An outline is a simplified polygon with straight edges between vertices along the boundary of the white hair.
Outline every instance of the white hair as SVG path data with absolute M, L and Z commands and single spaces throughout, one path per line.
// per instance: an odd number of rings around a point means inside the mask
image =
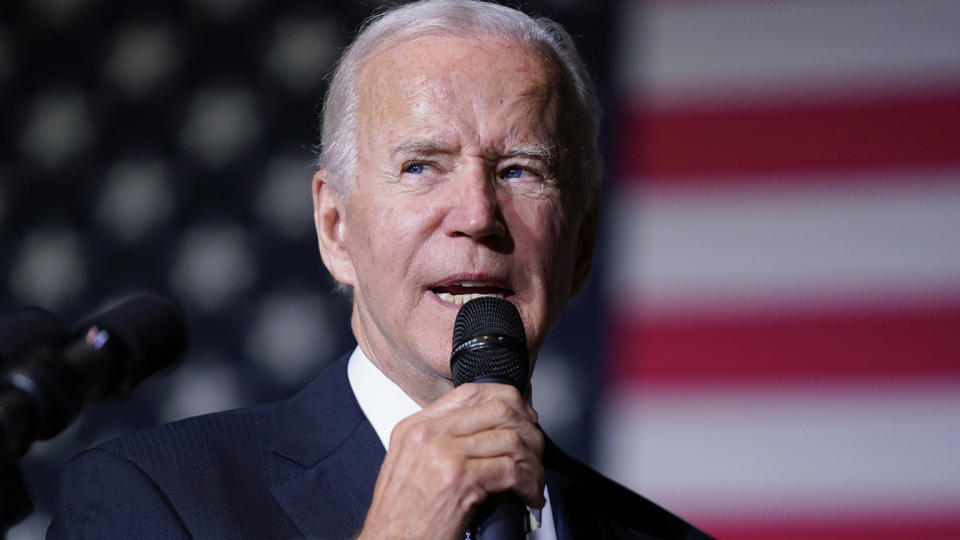
M 572 124 L 563 129 L 567 147 L 561 149 L 570 165 L 564 172 L 572 176 L 576 193 L 567 192 L 568 197 L 586 202 L 586 208 L 591 208 L 597 203 L 602 161 L 597 144 L 599 125 L 599 107 L 592 82 L 569 34 L 558 24 L 546 18 L 534 18 L 520 11 L 490 2 L 474 0 L 422 0 L 391 9 L 370 18 L 339 60 L 325 98 L 321 117 L 322 131 L 317 166 L 327 171 L 329 181 L 346 196 L 354 185 L 358 160 L 358 79 L 363 66 L 378 53 L 404 40 L 427 35 L 485 37 L 506 37 L 543 46 L 552 51 L 562 72 L 561 89 L 561 107 L 573 109 L 562 111 L 561 118 L 572 120 Z

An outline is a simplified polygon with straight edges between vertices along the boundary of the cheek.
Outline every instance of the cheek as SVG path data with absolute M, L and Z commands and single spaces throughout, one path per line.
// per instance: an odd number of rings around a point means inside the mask
M 553 199 L 537 200 L 526 217 L 524 227 L 526 234 L 525 242 L 530 253 L 537 253 L 537 259 L 552 267 L 556 266 L 558 256 L 562 255 L 566 242 L 565 237 L 564 216 L 561 206 Z
M 352 194 L 346 217 L 347 226 L 346 231 L 346 242 L 351 258 L 357 268 L 357 273 L 363 276 L 370 274 L 370 270 L 377 268 L 377 261 L 383 254 L 383 246 L 390 244 L 384 237 L 385 232 L 383 225 L 389 217 L 385 215 L 381 206 L 372 198 L 358 191 Z
M 361 229 L 356 243 L 357 249 L 364 252 L 374 266 L 370 269 L 375 273 L 390 273 L 391 269 L 398 270 L 406 267 L 417 247 L 423 244 L 423 231 L 425 227 L 427 212 L 405 200 L 402 194 L 387 195 L 370 202 L 366 216 L 360 225 Z
M 531 247 L 531 252 L 537 252 L 537 264 L 541 265 L 541 274 L 544 280 L 546 309 L 551 312 L 559 311 L 570 297 L 574 284 L 576 262 L 578 254 L 577 217 L 568 215 L 559 204 L 546 204 L 539 207 L 539 233 L 535 239 L 540 245 Z

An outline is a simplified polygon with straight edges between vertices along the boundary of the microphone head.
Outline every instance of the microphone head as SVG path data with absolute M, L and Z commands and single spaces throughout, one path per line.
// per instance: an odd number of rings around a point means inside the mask
M 66 327 L 53 313 L 38 307 L 28 307 L 0 316 L 0 365 L 11 364 L 17 360 L 24 354 L 37 347 L 61 348 L 69 339 L 70 334 Z
M 530 373 L 524 326 L 517 307 L 500 297 L 478 297 L 465 303 L 458 312 L 453 333 L 453 351 L 451 355 L 451 370 L 456 387 L 467 382 L 495 382 L 513 385 L 525 396 L 529 383 Z
M 106 330 L 110 339 L 120 343 L 125 354 L 117 354 L 114 360 L 121 363 L 119 385 L 110 392 L 125 392 L 156 372 L 175 363 L 185 353 L 187 342 L 187 330 L 183 315 L 176 303 L 169 299 L 149 293 L 139 293 L 116 306 L 87 320 L 79 326 L 81 335 L 96 348 L 97 331 Z

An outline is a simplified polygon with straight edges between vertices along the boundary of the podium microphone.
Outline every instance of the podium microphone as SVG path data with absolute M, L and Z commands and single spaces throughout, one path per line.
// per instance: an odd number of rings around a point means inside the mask
M 139 294 L 81 324 L 74 340 L 64 340 L 47 317 L 42 315 L 18 316 L 17 324 L 40 321 L 41 325 L 18 333 L 19 338 L 6 340 L 18 358 L 4 358 L 3 371 L 0 375 L 0 442 L 13 454 L 23 456 L 34 440 L 51 438 L 73 422 L 85 401 L 125 395 L 146 378 L 177 361 L 186 349 L 186 326 L 179 309 L 172 301 L 151 294 Z
M 34 440 L 51 438 L 73 422 L 86 400 L 97 400 L 127 394 L 144 379 L 177 361 L 186 349 L 186 327 L 179 309 L 172 301 L 154 295 L 140 294 L 81 324 L 77 336 L 72 340 L 60 321 L 51 313 L 39 308 L 28 308 L 0 317 L 0 465 L 0 539 L 8 527 L 28 516 L 34 507 L 17 460 L 27 452 Z
M 59 348 L 66 344 L 70 337 L 68 330 L 54 314 L 44 309 L 37 307 L 27 307 L 8 314 L 0 315 L 0 369 L 13 364 L 17 358 L 28 351 L 42 346 Z

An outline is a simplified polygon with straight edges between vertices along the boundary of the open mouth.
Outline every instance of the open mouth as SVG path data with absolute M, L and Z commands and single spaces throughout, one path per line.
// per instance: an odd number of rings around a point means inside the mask
M 512 295 L 514 291 L 487 282 L 465 280 L 429 289 L 442 300 L 457 305 L 462 305 L 470 300 L 484 296 L 495 296 L 501 298 L 505 298 Z

